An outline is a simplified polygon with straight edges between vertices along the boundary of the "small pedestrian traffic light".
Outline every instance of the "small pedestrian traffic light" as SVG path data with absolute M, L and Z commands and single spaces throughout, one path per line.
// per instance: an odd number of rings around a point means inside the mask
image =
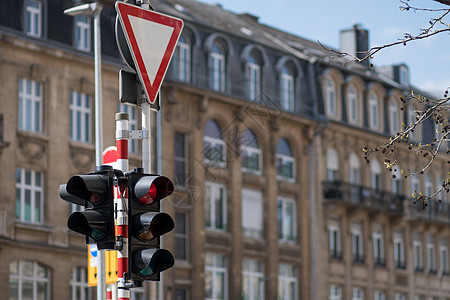
M 160 201 L 174 192 L 174 186 L 168 177 L 143 173 L 143 169 L 137 168 L 132 172 L 127 174 L 128 179 L 129 197 L 129 223 L 128 227 L 129 249 L 129 270 L 132 279 L 136 281 L 153 280 L 157 281 L 160 278 L 159 273 L 173 266 L 174 262 L 173 255 L 168 251 L 164 249 L 160 249 L 160 237 L 174 229 L 174 221 L 168 214 L 160 212 Z
M 115 242 L 114 213 L 113 173 L 113 167 L 104 165 L 95 168 L 95 172 L 82 175 L 76 175 L 71 177 L 66 184 L 60 185 L 60 197 L 64 200 L 75 204 L 84 206 L 84 211 L 78 211 L 71 214 L 67 223 L 68 228 L 86 236 L 86 244 L 97 244 L 98 250 L 109 249 L 114 249 Z

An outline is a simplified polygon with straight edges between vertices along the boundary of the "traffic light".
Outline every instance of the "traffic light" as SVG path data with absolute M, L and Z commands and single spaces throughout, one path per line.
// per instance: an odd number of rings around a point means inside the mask
M 79 205 L 83 205 L 85 210 L 72 213 L 69 218 L 67 224 L 68 228 L 86 236 L 86 244 L 92 244 L 96 243 L 99 250 L 106 249 L 114 249 L 115 241 L 114 213 L 113 170 L 111 166 L 103 165 L 95 168 L 95 172 L 82 175 L 76 175 L 71 177 L 66 184 L 60 185 L 60 197 L 64 200 Z
M 160 212 L 160 205 L 159 201 L 173 193 L 174 187 L 172 182 L 166 177 L 157 175 L 145 174 L 141 168 L 137 168 L 132 172 L 128 173 L 129 203 L 128 202 L 129 212 L 128 238 L 129 246 L 128 250 L 129 256 L 129 271 L 131 278 L 136 281 L 153 280 L 159 280 L 159 273 L 173 266 L 174 262 L 174 258 L 170 252 L 164 249 L 160 249 L 160 236 L 174 229 L 174 221 L 168 214 Z

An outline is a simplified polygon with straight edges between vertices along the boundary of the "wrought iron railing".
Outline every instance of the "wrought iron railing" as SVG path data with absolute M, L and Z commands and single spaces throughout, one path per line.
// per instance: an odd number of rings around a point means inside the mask
M 372 189 L 364 186 L 338 181 L 328 181 L 323 183 L 323 195 L 325 200 L 330 201 L 335 201 L 350 204 L 363 206 L 370 209 L 386 211 L 397 213 L 403 213 L 403 208 L 404 196 L 395 194 L 385 191 Z

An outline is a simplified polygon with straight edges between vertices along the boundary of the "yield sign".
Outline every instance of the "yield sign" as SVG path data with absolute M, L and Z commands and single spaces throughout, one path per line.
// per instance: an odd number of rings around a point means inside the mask
M 115 6 L 132 56 L 141 82 L 148 98 L 152 105 L 155 101 L 156 97 L 165 75 L 183 27 L 183 20 L 153 11 L 144 9 L 138 6 L 132 5 L 122 2 L 116 2 Z

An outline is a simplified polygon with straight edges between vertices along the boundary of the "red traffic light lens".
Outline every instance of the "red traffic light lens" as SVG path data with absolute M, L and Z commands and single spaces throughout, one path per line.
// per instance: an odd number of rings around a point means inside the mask
M 156 199 L 157 193 L 157 189 L 154 183 L 152 183 L 150 187 L 148 192 L 143 196 L 139 199 L 140 202 L 147 205 L 153 203 L 154 199 Z

